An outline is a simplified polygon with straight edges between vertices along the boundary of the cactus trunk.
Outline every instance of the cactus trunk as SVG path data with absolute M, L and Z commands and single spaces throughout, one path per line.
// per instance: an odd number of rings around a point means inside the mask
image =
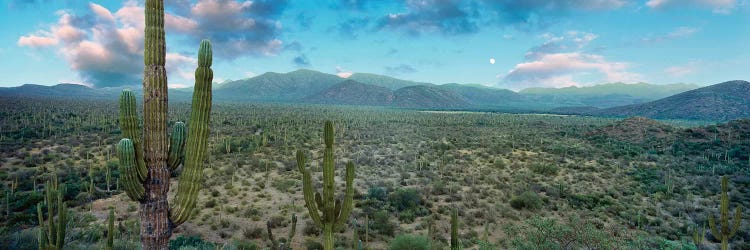
M 167 197 L 170 175 L 167 165 L 167 113 L 168 107 L 167 84 L 167 77 L 165 65 L 164 5 L 163 0 L 148 0 L 145 7 L 146 25 L 145 31 L 144 58 L 145 63 L 143 85 L 143 113 L 144 127 L 143 142 L 144 155 L 143 159 L 148 172 L 144 184 L 146 194 L 140 204 L 139 216 L 141 221 L 141 240 L 144 249 L 167 249 L 169 237 L 172 233 L 168 218 L 169 214 Z
M 727 250 L 729 239 L 733 237 L 737 232 L 741 224 L 741 211 L 740 206 L 736 206 L 733 224 L 730 224 L 728 186 L 728 177 L 723 175 L 721 182 L 721 192 L 719 225 L 717 225 L 713 216 L 709 215 L 709 225 L 714 238 L 721 240 L 721 250 Z

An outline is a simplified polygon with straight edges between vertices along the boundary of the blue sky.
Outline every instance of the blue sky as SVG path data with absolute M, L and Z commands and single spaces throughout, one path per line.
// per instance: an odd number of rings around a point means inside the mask
M 518 0 L 354 0 L 320 1 L 294 0 L 283 1 L 205 0 L 167 0 L 167 35 L 169 83 L 171 87 L 192 87 L 196 51 L 201 38 L 209 38 L 213 41 L 215 81 L 246 78 L 267 72 L 287 72 L 302 68 L 346 76 L 353 72 L 377 73 L 410 80 L 437 83 L 475 83 L 504 88 L 582 86 L 609 82 L 692 83 L 707 85 L 735 79 L 750 80 L 750 0 Z M 97 87 L 114 87 L 140 84 L 142 67 L 143 1 L 7 0 L 0 10 L 0 56 L 5 59 L 0 62 L 1 86 L 15 86 L 27 83 L 51 85 L 63 82 L 84 84 Z

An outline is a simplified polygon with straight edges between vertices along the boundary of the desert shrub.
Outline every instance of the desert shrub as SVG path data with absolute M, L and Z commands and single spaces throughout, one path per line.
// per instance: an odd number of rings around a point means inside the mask
M 240 240 L 235 240 L 233 243 L 236 247 L 237 250 L 255 250 L 259 249 L 257 245 L 254 243 L 246 241 Z
M 216 249 L 213 243 L 205 241 L 198 236 L 187 236 L 181 235 L 176 238 L 172 240 L 170 240 L 169 245 L 169 250 L 178 250 L 184 247 L 191 247 L 194 249 L 209 250 Z
M 391 216 L 388 212 L 382 210 L 377 212 L 373 216 L 372 221 L 372 225 L 371 227 L 373 231 L 386 236 L 393 236 L 396 226 L 393 222 L 389 221 Z
M 303 230 L 303 234 L 309 236 L 317 236 L 321 234 L 321 230 L 312 221 L 308 220 L 306 220 L 305 223 Z
M 305 242 L 305 248 L 308 250 L 323 250 L 323 245 L 320 243 L 316 241 L 309 239 Z
M 624 239 L 614 237 L 608 231 L 599 229 L 591 222 L 572 217 L 567 221 L 563 223 L 559 223 L 553 219 L 537 217 L 534 217 L 525 221 L 525 223 L 517 226 L 510 226 L 505 229 L 507 234 L 511 239 L 511 245 L 516 249 L 618 249 L 623 247 Z
M 527 191 L 518 196 L 514 196 L 510 201 L 510 204 L 513 208 L 518 209 L 523 209 L 534 210 L 538 209 L 542 207 L 542 200 L 535 192 Z
M 399 189 L 391 194 L 389 196 L 389 201 L 391 205 L 399 211 L 412 210 L 419 208 L 422 202 L 422 198 L 416 189 L 410 188 L 405 189 Z
M 399 235 L 391 241 L 389 248 L 391 250 L 427 250 L 431 249 L 430 246 L 430 241 L 426 237 L 422 236 L 413 235 L 409 235 L 403 234 L 405 235 Z
M 243 230 L 243 236 L 247 239 L 257 239 L 262 237 L 263 233 L 263 229 L 259 227 L 252 226 L 244 229 Z
M 541 163 L 535 163 L 528 167 L 534 172 L 534 173 L 547 176 L 550 175 L 555 175 L 559 170 L 560 169 L 556 166 L 551 164 Z

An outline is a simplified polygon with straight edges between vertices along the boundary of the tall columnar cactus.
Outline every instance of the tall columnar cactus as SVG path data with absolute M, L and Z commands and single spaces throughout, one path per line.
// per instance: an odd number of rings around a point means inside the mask
M 203 165 L 207 155 L 207 144 L 212 95 L 211 91 L 213 75 L 211 68 L 212 60 L 212 52 L 210 42 L 206 40 L 201 41 L 198 57 L 198 67 L 195 73 L 195 83 L 189 129 L 186 136 L 185 124 L 178 122 L 174 125 L 170 140 L 167 133 L 167 117 L 168 103 L 167 78 L 165 64 L 164 0 L 147 0 L 145 8 L 145 24 L 143 99 L 143 137 L 141 137 L 137 115 L 135 95 L 130 91 L 125 89 L 120 98 L 120 124 L 123 138 L 117 146 L 123 185 L 128 196 L 135 201 L 140 202 L 141 240 L 143 249 L 167 249 L 172 229 L 186 221 L 195 205 L 201 184 Z M 167 200 L 170 174 L 183 164 L 182 173 L 179 180 L 177 193 L 174 201 L 170 205 Z
M 451 242 L 450 246 L 451 250 L 456 250 L 460 249 L 459 245 L 458 232 L 458 212 L 456 208 L 455 207 L 452 211 L 451 216 Z
M 728 250 L 728 242 L 737 232 L 741 224 L 741 210 L 739 206 L 736 207 L 733 221 L 733 225 L 729 223 L 729 208 L 728 185 L 728 177 L 723 175 L 721 182 L 721 187 L 720 216 L 719 220 L 720 225 L 716 225 L 714 217 L 709 214 L 709 226 L 714 237 L 721 240 L 721 250 Z
M 348 218 L 353 207 L 353 199 L 354 189 L 353 185 L 355 173 L 354 164 L 349 161 L 346 166 L 346 189 L 343 201 L 335 199 L 334 167 L 335 165 L 333 156 L 334 150 L 334 129 L 332 121 L 326 121 L 324 128 L 324 140 L 325 146 L 323 164 L 323 196 L 318 192 L 314 192 L 310 170 L 305 169 L 305 157 L 303 151 L 297 151 L 296 157 L 298 169 L 303 175 L 303 189 L 305 202 L 310 216 L 314 223 L 323 230 L 324 242 L 324 250 L 330 250 L 334 249 L 334 240 L 333 233 L 344 226 Z
M 114 212 L 114 208 L 110 208 L 109 214 L 108 217 L 108 223 L 107 228 L 108 226 L 107 236 L 107 240 L 105 248 L 105 250 L 113 250 L 114 236 L 115 232 L 114 231 L 114 220 L 115 216 Z
M 44 205 L 46 203 L 48 214 L 48 218 L 47 225 L 45 226 L 43 213 L 42 212 L 42 203 L 37 204 L 37 212 L 39 224 L 38 241 L 39 250 L 59 250 L 63 248 L 65 237 L 67 222 L 67 209 L 63 197 L 64 185 L 59 187 L 56 176 L 52 180 L 48 180 L 45 187 Z M 55 214 L 57 214 L 57 223 L 54 218 Z M 57 209 L 57 213 L 55 213 L 55 208 Z

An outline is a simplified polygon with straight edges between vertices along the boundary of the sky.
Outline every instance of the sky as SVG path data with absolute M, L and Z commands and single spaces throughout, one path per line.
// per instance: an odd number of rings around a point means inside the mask
M 517 90 L 529 87 L 585 86 L 610 82 L 689 83 L 708 85 L 736 79 L 750 80 L 750 0 L 447 0 L 340 0 L 320 1 L 298 0 L 166 0 L 167 67 L 170 88 L 192 87 L 198 46 L 201 39 L 211 39 L 214 51 L 214 81 L 238 80 L 270 72 L 288 72 L 300 69 L 309 69 L 346 77 L 356 72 L 381 74 L 403 79 L 435 83 L 472 83 Z M 73 83 L 96 87 L 121 87 L 141 84 L 143 65 L 143 0 L 116 1 L 34 0 L 4 0 L 0 9 L 0 72 L 0 87 L 17 86 L 28 83 L 48 85 Z

